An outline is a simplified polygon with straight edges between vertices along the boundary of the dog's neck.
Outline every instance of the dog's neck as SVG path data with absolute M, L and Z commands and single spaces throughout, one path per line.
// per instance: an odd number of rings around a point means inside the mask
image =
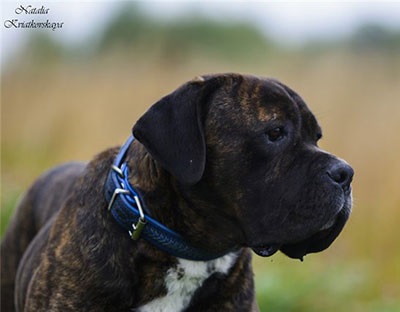
M 194 243 L 196 246 L 211 249 L 210 251 L 220 252 L 224 250 L 228 252 L 238 247 L 237 237 L 235 231 L 236 227 L 231 221 L 226 219 L 218 213 L 219 210 L 217 206 L 221 204 L 205 183 L 194 186 L 186 186 L 181 184 L 155 161 L 140 142 L 134 141 L 127 152 L 126 160 L 129 167 L 129 180 L 132 186 L 139 190 L 146 208 L 151 214 L 152 217 L 174 231 L 181 234 L 188 240 Z M 205 190 L 213 200 L 207 201 L 196 196 L 200 187 L 203 194 Z M 203 210 L 213 214 L 211 217 L 200 214 Z M 216 206 L 212 209 L 203 209 L 204 204 L 209 207 Z
M 127 151 L 126 160 L 129 170 L 129 182 L 139 193 L 141 198 L 142 204 L 147 212 L 156 220 L 174 231 L 180 228 L 184 224 L 184 220 L 179 212 L 184 203 L 178 200 L 180 196 L 179 192 L 176 187 L 176 183 L 166 171 L 158 165 L 158 164 L 138 141 L 134 141 L 131 146 Z M 168 188 L 164 187 L 168 184 Z

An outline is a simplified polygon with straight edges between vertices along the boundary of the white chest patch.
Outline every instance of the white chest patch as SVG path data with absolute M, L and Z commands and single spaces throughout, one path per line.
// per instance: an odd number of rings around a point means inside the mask
M 229 270 L 233 265 L 237 258 L 237 253 L 230 253 L 218 259 L 205 262 L 197 261 L 191 261 L 182 259 L 178 259 L 178 263 L 176 267 L 169 269 L 164 277 L 164 283 L 167 290 L 166 296 L 158 298 L 142 306 L 137 310 L 140 312 L 178 312 L 184 310 L 188 306 L 195 291 L 202 285 L 204 281 L 214 273 L 218 273 L 227 274 Z

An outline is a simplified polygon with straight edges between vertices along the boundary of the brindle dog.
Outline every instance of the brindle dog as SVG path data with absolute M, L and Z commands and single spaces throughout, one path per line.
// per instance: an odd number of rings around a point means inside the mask
M 180 234 L 192 245 L 223 256 L 211 261 L 190 261 L 174 257 L 142 240 L 132 241 L 127 233 L 114 220 L 107 209 L 108 204 L 104 195 L 104 184 L 119 148 L 110 149 L 100 154 L 87 164 L 71 163 L 53 169 L 37 180 L 23 198 L 8 228 L 1 246 L 2 261 L 1 270 L 2 311 L 257 311 L 251 262 L 251 250 L 262 256 L 269 256 L 279 250 L 290 257 L 302 259 L 305 254 L 325 250 L 340 233 L 350 214 L 353 170 L 346 162 L 318 148 L 317 143 L 322 135 L 317 121 L 299 95 L 279 81 L 236 74 L 219 74 L 199 77 L 187 83 L 152 106 L 132 128 L 136 139 L 126 153 L 130 184 L 137 189 L 152 218 Z

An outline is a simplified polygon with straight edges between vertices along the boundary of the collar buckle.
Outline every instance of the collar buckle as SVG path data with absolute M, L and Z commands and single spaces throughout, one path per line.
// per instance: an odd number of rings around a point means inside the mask
M 138 240 L 140 237 L 140 235 L 144 228 L 147 222 L 146 221 L 142 206 L 139 197 L 135 194 L 133 194 L 134 201 L 139 212 L 139 218 L 136 224 L 134 223 L 131 224 L 132 230 L 128 231 L 130 236 L 132 240 Z M 115 189 L 109 203 L 108 207 L 108 211 L 110 211 L 118 195 L 131 195 L 131 193 L 122 182 L 121 187 Z M 121 179 L 125 179 L 124 168 L 124 163 L 121 168 L 115 165 L 112 165 L 111 168 Z
M 132 240 L 136 240 L 139 239 L 140 235 L 146 224 L 147 223 L 143 211 L 140 201 L 139 197 L 138 196 L 134 196 L 135 201 L 139 212 L 139 218 L 137 223 L 136 224 L 132 223 L 132 231 L 129 231 L 130 236 Z

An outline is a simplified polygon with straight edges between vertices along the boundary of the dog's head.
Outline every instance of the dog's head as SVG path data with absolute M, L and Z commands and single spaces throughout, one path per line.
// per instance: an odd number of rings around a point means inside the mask
M 201 204 L 203 210 L 212 209 L 212 215 L 218 215 L 227 237 L 219 236 L 220 246 L 237 245 L 249 247 L 262 256 L 268 256 L 280 250 L 290 257 L 301 259 L 307 253 L 322 251 L 330 245 L 339 234 L 348 218 L 351 210 L 351 185 L 353 170 L 346 162 L 320 149 L 317 144 L 322 135 L 321 130 L 315 118 L 299 95 L 289 88 L 276 80 L 233 74 L 223 74 L 199 77 L 187 83 L 152 106 L 133 128 L 133 133 L 157 162 L 178 181 L 181 190 L 188 199 Z M 207 224 L 208 212 L 199 213 Z

